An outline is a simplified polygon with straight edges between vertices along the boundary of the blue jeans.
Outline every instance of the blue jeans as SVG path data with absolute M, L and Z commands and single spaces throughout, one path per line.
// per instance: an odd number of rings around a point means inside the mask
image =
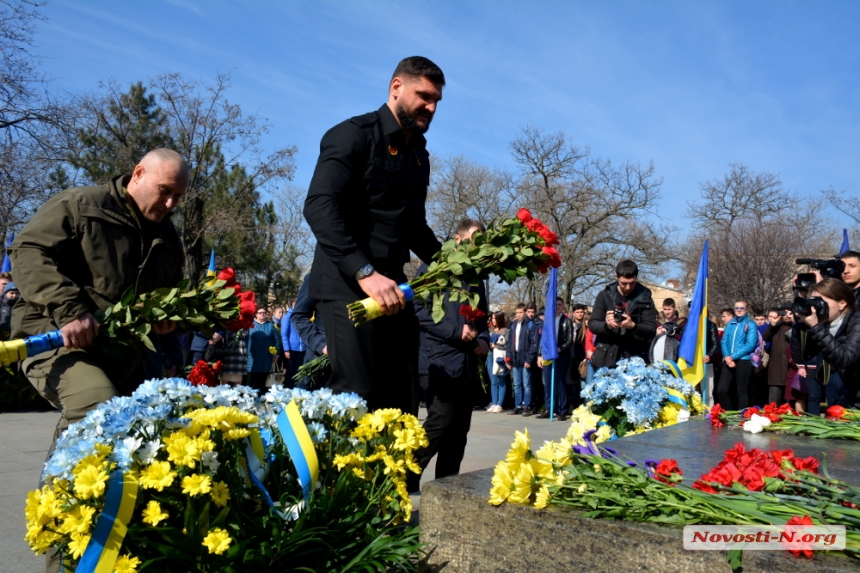
M 487 366 L 491 382 L 491 405 L 495 405 L 502 406 L 505 398 L 508 373 L 497 375 L 492 373 L 494 364 L 491 357 L 488 361 Z
M 567 414 L 568 405 L 566 384 L 567 370 L 570 363 L 569 357 L 560 356 L 550 365 L 545 365 L 543 369 L 543 381 L 545 392 L 545 405 L 547 412 L 551 412 L 556 415 L 561 414 Z M 555 399 L 555 406 L 551 408 L 551 400 L 553 381 L 553 369 L 555 369 L 554 377 L 555 385 L 554 397 Z
M 523 367 L 512 367 L 513 380 L 514 408 L 530 408 L 531 404 L 531 370 Z
M 854 396 L 849 392 L 842 379 L 840 374 L 836 372 L 831 372 L 829 380 L 825 387 L 825 391 L 827 406 L 839 405 L 848 408 L 854 408 Z

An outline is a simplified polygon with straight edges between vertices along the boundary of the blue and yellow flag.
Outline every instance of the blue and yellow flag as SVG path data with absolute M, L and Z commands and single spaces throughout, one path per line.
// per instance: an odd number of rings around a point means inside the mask
M 698 270 L 688 321 L 684 331 L 680 345 L 677 363 L 683 379 L 694 385 L 702 381 L 705 376 L 705 367 L 704 363 L 708 308 L 707 302 L 708 260 L 708 240 L 705 240 Z
M 14 240 L 15 234 L 11 233 L 9 238 L 6 244 L 6 248 L 2 265 L 2 268 L 0 268 L 0 272 L 11 272 L 12 268 L 8 253 L 8 249 L 11 245 Z
M 850 250 L 849 240 L 848 233 L 847 229 L 843 228 L 843 241 L 839 253 L 840 255 Z
M 212 277 L 218 276 L 217 275 L 215 259 L 215 253 L 214 248 L 210 254 L 210 259 L 209 266 L 207 272 L 207 276 Z

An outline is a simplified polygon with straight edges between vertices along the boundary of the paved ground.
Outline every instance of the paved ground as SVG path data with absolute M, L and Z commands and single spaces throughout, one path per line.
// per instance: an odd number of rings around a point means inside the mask
M 12 413 L 0 414 L 0 573 L 38 573 L 44 570 L 44 556 L 34 556 L 23 539 L 25 528 L 23 510 L 27 492 L 37 487 L 40 473 L 58 417 L 57 412 L 37 413 Z M 568 424 L 501 414 L 490 414 L 483 411 L 474 411 L 466 454 L 462 467 L 464 473 L 494 466 L 507 452 L 515 432 L 527 426 L 536 447 L 545 440 L 560 438 L 566 432 Z M 435 459 L 423 476 L 422 483 L 433 479 Z M 420 504 L 420 496 L 415 499 L 416 507 Z M 421 410 L 422 419 L 426 412 Z

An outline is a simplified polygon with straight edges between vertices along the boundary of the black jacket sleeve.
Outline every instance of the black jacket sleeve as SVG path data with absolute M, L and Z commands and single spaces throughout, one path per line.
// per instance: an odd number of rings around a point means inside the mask
M 709 358 L 711 363 L 714 363 L 721 350 L 720 345 L 718 329 L 716 325 L 711 320 L 706 320 L 706 333 L 707 349 L 706 353 Z
M 565 316 L 562 316 L 559 322 L 558 342 L 559 354 L 568 353 L 573 343 L 572 334 L 572 321 Z
M 840 371 L 844 371 L 860 360 L 860 315 L 850 310 L 845 319 L 846 323 L 834 337 L 825 324 L 819 323 L 808 330 L 808 334 L 820 349 L 824 359 Z
M 602 334 L 604 335 L 614 333 L 607 325 L 606 318 L 607 311 L 612 310 L 609 306 L 611 301 L 609 295 L 606 290 L 602 290 L 598 294 L 595 300 L 592 312 L 588 324 L 589 330 L 594 334 Z
M 342 196 L 347 188 L 353 173 L 364 173 L 368 159 L 361 127 L 348 121 L 334 127 L 323 136 L 320 146 L 320 154 L 304 206 L 304 215 L 321 248 L 344 275 L 353 276 L 357 270 L 370 262 L 368 256 L 360 250 L 354 235 L 348 227 L 342 209 Z
M 645 307 L 641 309 L 633 331 L 634 336 L 639 339 L 645 341 L 649 341 L 656 336 L 657 322 L 657 312 L 652 300 L 652 302 Z

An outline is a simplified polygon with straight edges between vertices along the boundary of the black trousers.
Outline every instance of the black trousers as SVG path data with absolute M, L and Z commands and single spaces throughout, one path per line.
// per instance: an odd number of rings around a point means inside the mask
M 749 405 L 749 384 L 752 368 L 750 360 L 736 360 L 734 368 L 728 367 L 725 362 L 722 365 L 722 371 L 715 390 L 715 400 L 726 410 L 738 410 L 747 408 Z M 731 390 L 733 383 L 736 391 L 732 394 Z
M 368 409 L 397 408 L 404 412 L 411 412 L 413 408 L 413 389 L 418 357 L 418 337 L 417 322 L 411 302 L 405 309 L 393 316 L 383 316 L 355 328 L 348 315 L 346 305 L 354 301 L 324 301 L 316 304 L 326 332 L 326 342 L 333 373 L 328 385 L 335 392 L 355 392 L 368 401 Z
M 435 470 L 435 479 L 459 474 L 460 466 L 464 456 L 471 422 L 473 387 L 476 382 L 464 375 L 454 379 L 440 376 L 421 376 L 421 385 L 424 389 L 427 406 L 427 417 L 423 425 L 430 445 L 415 452 L 416 460 L 423 472 L 433 457 L 438 454 Z M 411 492 L 418 492 L 421 475 L 409 473 L 407 479 L 407 489 Z

